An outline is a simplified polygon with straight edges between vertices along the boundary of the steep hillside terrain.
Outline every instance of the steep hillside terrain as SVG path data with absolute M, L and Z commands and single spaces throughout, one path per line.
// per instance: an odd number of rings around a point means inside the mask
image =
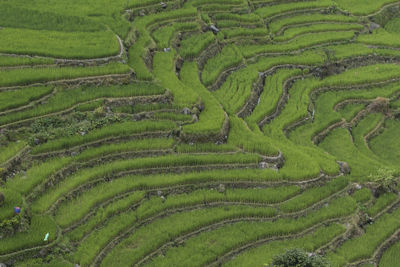
M 265 266 L 272 263 L 274 256 L 294 247 L 321 255 L 333 266 L 398 266 L 400 251 L 400 189 L 397 184 L 400 169 L 400 2 L 393 0 L 144 0 L 34 0 L 0 0 L 0 261 L 8 266 L 244 266 Z

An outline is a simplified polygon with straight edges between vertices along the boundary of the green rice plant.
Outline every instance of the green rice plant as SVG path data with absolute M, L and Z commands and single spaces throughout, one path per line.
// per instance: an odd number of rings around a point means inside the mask
M 35 10 L 33 5 L 18 6 L 7 2 L 2 2 L 0 5 L 1 12 L 0 17 L 0 24 L 4 27 L 26 28 L 28 29 L 73 32 L 85 32 L 102 31 L 106 30 L 106 27 L 100 23 L 97 23 L 91 18 L 73 15 L 68 15 L 46 11 L 39 10 Z
M 298 210 L 304 209 L 320 201 L 345 188 L 348 184 L 348 180 L 345 178 L 338 178 L 329 182 L 325 185 L 321 187 L 317 187 L 313 188 L 307 190 L 303 193 L 286 202 L 279 207 L 280 210 L 284 212 L 294 212 Z
M 204 5 L 200 7 L 198 7 L 201 11 L 202 12 L 209 12 L 207 13 L 216 12 L 224 13 L 229 12 L 236 12 L 241 13 L 248 12 L 248 4 L 245 2 L 243 2 L 239 4 L 222 4 L 224 3 L 212 4 Z
M 228 189 L 224 195 L 214 190 L 198 190 L 191 193 L 178 195 L 169 195 L 164 202 L 160 198 L 156 197 L 151 198 L 149 201 L 143 203 L 136 211 L 136 217 L 142 220 L 149 217 L 172 208 L 188 207 L 189 206 L 199 204 L 204 204 L 204 202 L 233 201 L 247 201 L 262 202 L 267 201 L 271 203 L 278 202 L 290 197 L 298 192 L 299 188 L 295 186 L 291 186 L 287 187 L 282 187 L 266 189 L 236 189 L 232 190 Z M 110 217 L 117 212 L 122 210 L 128 208 L 128 199 L 132 198 L 130 195 L 129 197 L 116 201 L 107 206 L 103 209 L 99 209 L 95 216 L 88 220 L 88 222 L 72 231 L 69 235 L 75 241 L 79 240 L 97 225 L 102 222 L 104 218 Z M 130 177 L 120 179 L 120 181 L 125 181 L 126 188 L 131 188 L 132 180 Z M 115 183 L 110 185 L 114 187 Z M 133 201 L 129 200 L 129 204 Z
M 330 0 L 321 0 L 319 1 L 310 1 L 302 2 L 288 3 L 270 6 L 263 7 L 256 10 L 255 13 L 264 19 L 268 19 L 270 17 L 287 12 L 302 10 L 307 11 L 307 9 L 326 8 L 330 7 L 330 6 L 334 5 L 334 2 Z
M 222 85 L 214 94 L 215 96 L 224 107 L 227 110 L 228 114 L 234 114 L 238 112 L 245 104 L 251 95 L 254 84 L 260 76 L 254 66 L 248 66 L 234 72 L 227 77 L 226 81 Z
M 370 45 L 382 46 L 389 47 L 400 47 L 400 36 L 397 34 L 393 34 L 388 32 L 383 29 L 379 29 L 370 34 L 365 34 L 359 35 L 357 40 L 358 42 Z
M 43 260 L 44 259 L 38 258 L 25 260 L 21 262 L 19 262 L 14 266 L 23 267 L 40 267 L 47 263 L 48 266 L 57 267 L 74 267 L 74 264 L 65 259 L 60 256 L 59 256 L 52 259 L 48 262 Z
M 351 176 L 354 180 L 359 181 L 367 181 L 369 175 L 377 170 L 383 166 L 374 160 L 363 154 L 358 151 L 353 142 L 347 130 L 340 128 L 330 131 L 330 134 L 321 142 L 319 146 L 332 155 L 336 156 L 340 160 L 348 162 L 351 167 Z
M 278 118 L 277 118 L 263 128 L 264 132 L 270 135 L 278 136 L 282 135 L 282 130 L 292 123 L 304 118 L 308 115 L 308 109 L 310 100 L 308 96 L 314 89 L 328 87 L 336 88 L 334 87 L 346 86 L 350 87 L 353 85 L 363 84 L 388 80 L 397 77 L 396 71 L 397 67 L 396 65 L 387 64 L 383 65 L 372 65 L 350 70 L 337 75 L 330 76 L 323 80 L 318 80 L 314 78 L 307 79 L 295 82 L 290 93 L 290 98 L 284 109 Z M 332 108 L 328 108 L 330 107 L 323 103 L 320 107 L 325 109 L 325 112 L 319 112 L 322 114 L 334 114 L 337 120 L 340 120 L 340 116 L 331 112 Z M 306 126 L 314 127 L 318 126 L 320 131 L 326 127 L 321 127 L 321 123 Z M 389 85 L 387 89 L 391 95 L 394 89 L 393 85 Z M 326 117 L 322 118 L 323 123 L 329 122 Z M 312 133 L 318 132 L 318 130 L 313 129 Z M 306 142 L 312 138 L 305 138 Z M 376 75 L 370 75 L 373 71 Z M 303 136 L 306 134 L 303 131 Z M 320 114 L 316 112 L 317 116 Z
M 85 223 L 81 224 L 72 231 L 67 233 L 67 236 L 73 241 L 77 241 L 81 240 L 84 236 L 88 234 L 95 228 L 102 224 L 107 218 L 111 218 L 114 216 L 118 216 L 118 214 L 125 212 L 134 206 L 138 201 L 140 197 L 140 194 L 129 194 L 129 195 L 117 200 L 113 201 L 107 205 L 102 205 L 96 210 L 95 214 L 88 219 Z
M 174 103 L 179 106 L 192 105 L 197 102 L 198 95 L 194 92 L 192 88 L 187 86 L 180 81 L 177 77 L 175 73 L 175 66 L 174 59 L 176 54 L 175 50 L 168 52 L 156 52 L 153 59 L 153 63 L 154 73 L 159 81 L 164 87 L 169 89 L 172 93 L 174 97 Z
M 187 58 L 189 59 L 193 58 L 197 56 L 208 46 L 213 42 L 215 41 L 215 38 L 212 32 L 205 32 L 207 33 L 200 34 L 196 34 L 189 36 L 189 37 L 182 40 L 181 45 L 178 52 L 183 58 Z
M 400 19 L 395 17 L 396 18 L 391 19 L 384 27 L 387 32 L 396 33 L 400 33 Z
M 129 0 L 127 6 L 127 7 L 132 8 L 145 8 L 143 7 L 159 4 L 159 1 L 157 0 Z M 167 0 L 164 2 L 168 3 L 170 2 L 174 2 L 177 0 Z
M 31 65 L 50 64 L 54 64 L 54 59 L 44 58 L 27 57 L 23 57 L 4 55 L 0 55 L 0 66 L 2 67 L 6 67 L 24 65 Z
M 215 261 L 219 255 L 223 255 L 231 250 L 256 241 L 264 238 L 288 235 L 300 232 L 322 221 L 332 218 L 342 217 L 352 213 L 355 208 L 355 203 L 349 197 L 341 199 L 335 200 L 331 202 L 330 208 L 323 208 L 309 215 L 295 219 L 279 219 L 273 222 L 269 221 L 263 222 L 241 222 L 220 227 L 215 230 L 207 231 L 186 240 L 185 241 L 185 246 L 172 247 L 168 249 L 162 257 L 157 256 L 145 266 L 174 266 L 178 264 L 194 266 L 200 266 Z M 201 251 L 201 253 L 193 253 L 197 251 Z
M 339 7 L 352 13 L 355 15 L 367 15 L 377 11 L 385 5 L 388 4 L 396 2 L 395 0 L 365 0 L 362 2 L 355 0 L 334 0 L 337 4 Z
M 250 37 L 251 38 L 263 37 L 267 37 L 269 31 L 265 28 L 234 28 L 232 29 L 224 29 L 220 32 L 224 33 L 225 39 L 238 38 Z
M 317 148 L 314 146 L 302 146 L 301 149 L 303 152 L 310 156 L 311 160 L 315 162 L 314 163 L 318 164 L 320 168 L 325 174 L 333 176 L 338 174 L 340 170 L 339 168 L 339 164 L 336 162 L 337 158 L 327 153 L 321 149 Z
M 150 80 L 154 77 L 148 70 L 144 60 L 144 56 L 146 56 L 148 51 L 147 48 L 155 46 L 147 30 L 148 27 L 163 23 L 163 22 L 173 20 L 179 20 L 191 19 L 197 15 L 196 9 L 189 8 L 185 9 L 174 10 L 169 12 L 165 12 L 158 14 L 154 14 L 135 20 L 135 27 L 137 31 L 135 43 L 131 46 L 128 52 L 128 63 L 135 71 L 136 75 L 138 79 L 146 80 Z M 152 62 L 154 67 L 158 65 L 156 62 Z
M 148 138 L 150 139 L 136 140 L 118 143 L 109 144 L 87 149 L 78 155 L 74 157 L 74 161 L 80 162 L 88 160 L 106 156 L 115 153 L 123 153 L 137 151 L 160 150 L 165 149 L 169 149 L 173 147 L 174 141 L 173 139 L 153 138 Z
M 53 87 L 49 86 L 40 86 L 38 87 L 30 87 L 19 90 L 9 91 L 0 92 L 0 111 L 4 111 L 4 110 L 16 108 L 21 106 L 29 104 L 31 102 L 41 98 L 46 95 L 52 92 Z
M 232 67 L 241 63 L 243 59 L 240 49 L 236 46 L 232 45 L 229 45 L 224 47 L 220 53 L 216 56 L 208 60 L 203 70 L 202 75 L 202 82 L 207 86 L 211 85 L 215 81 L 222 71 L 228 68 Z
M 296 186 L 290 186 L 286 188 L 280 187 L 261 189 L 227 189 L 223 194 L 213 189 L 203 189 L 184 194 L 174 195 L 168 195 L 165 201 L 158 197 L 153 197 L 148 201 L 141 204 L 137 209 L 137 218 L 141 220 L 169 210 L 180 208 L 189 207 L 203 204 L 204 205 L 221 202 L 222 205 L 225 202 L 248 204 L 249 203 L 271 204 L 280 202 L 290 198 L 299 193 L 300 188 Z
M 386 207 L 394 202 L 397 198 L 396 194 L 392 193 L 385 193 L 377 198 L 375 202 L 372 206 L 368 208 L 367 212 L 370 216 L 374 217 Z
M 322 45 L 322 44 L 336 42 L 349 40 L 354 37 L 354 31 L 345 31 L 343 32 L 325 32 L 308 35 L 300 36 L 291 40 L 291 42 L 283 44 L 252 45 L 243 45 L 239 47 L 240 50 L 245 58 L 253 57 L 263 53 L 268 53 L 287 52 L 297 50 L 305 49 L 313 46 Z
M 55 158 L 45 162 L 41 163 L 35 164 L 24 173 L 20 173 L 16 175 L 13 179 L 9 179 L 6 184 L 6 187 L 20 193 L 24 196 L 30 193 L 34 188 L 36 186 L 47 181 L 51 175 L 65 167 L 74 160 L 70 157 L 64 157 L 62 158 Z
M 340 60 L 353 57 L 362 56 L 370 54 L 373 54 L 374 52 L 378 53 L 378 49 L 375 49 L 371 48 L 364 44 L 358 43 L 345 43 L 347 44 L 342 44 L 327 46 L 321 49 L 323 53 L 330 52 L 333 56 L 333 60 Z
M 26 142 L 20 141 L 15 141 L 17 142 L 12 142 L 10 143 L 6 146 L 0 147 L 0 165 L 1 165 L 13 157 L 24 148 L 27 146 Z
M 25 232 L 20 232 L 10 237 L 2 238 L 0 241 L 0 254 L 4 254 L 9 253 L 23 249 L 32 247 L 36 246 L 45 245 L 57 239 L 57 229 L 56 225 L 53 220 L 50 216 L 34 215 L 32 218 L 31 223 L 29 229 Z M 48 242 L 44 241 L 43 240 L 47 232 L 49 235 Z
M 120 50 L 119 43 L 114 33 L 110 31 L 94 32 L 83 32 L 85 33 L 76 32 L 66 33 L 68 32 L 45 31 L 41 31 L 25 29 L 7 28 L 1 29 L 2 38 L 0 41 L 0 52 L 5 53 L 10 53 L 45 56 L 63 58 L 81 59 L 96 58 L 117 55 Z M 15 42 L 15 40 L 20 40 L 20 42 Z
M 378 246 L 385 240 L 389 237 L 399 228 L 400 224 L 400 210 L 398 209 L 390 214 L 385 214 L 378 218 L 373 224 L 366 227 L 366 233 L 358 237 L 348 240 L 335 250 L 335 254 L 331 252 L 327 254 L 327 258 L 331 261 L 333 265 L 338 266 L 356 261 L 362 259 L 370 258 L 373 253 Z
M 400 98 L 399 100 L 391 101 L 390 103 L 390 107 L 394 109 L 396 109 L 400 108 Z
M 297 186 L 284 187 L 261 189 L 228 189 L 222 194 L 215 190 L 197 190 L 190 193 L 175 195 L 171 195 L 167 196 L 166 200 L 162 201 L 160 197 L 152 197 L 149 201 L 143 202 L 136 210 L 138 220 L 157 215 L 161 212 L 171 209 L 186 207 L 206 203 L 229 202 L 258 203 L 271 204 L 283 201 L 297 194 L 301 189 Z M 124 179 L 119 179 L 110 184 L 101 184 L 91 189 L 72 201 L 64 204 L 58 210 L 56 216 L 56 220 L 62 227 L 66 226 L 83 217 L 94 204 L 130 190 L 129 183 Z M 144 196 L 142 191 L 137 191 L 133 194 L 138 194 L 142 197 Z
M 259 23 L 263 20 L 260 19 L 260 17 L 253 13 L 245 14 L 225 13 L 218 13 L 214 15 L 215 19 L 219 22 L 222 20 L 230 20 L 237 21 L 241 23 L 249 23 L 254 24 Z
M 358 43 L 350 43 L 348 44 L 329 46 L 326 47 L 322 50 L 328 51 L 332 51 L 334 54 L 334 59 L 337 60 L 343 59 L 351 57 L 355 57 L 360 56 L 372 54 L 376 53 L 377 55 L 388 56 L 399 56 L 399 51 L 393 49 L 387 48 L 373 48 L 370 46 L 366 44 Z
M 183 133 L 191 135 L 200 135 L 198 136 L 214 134 L 215 135 L 221 133 L 225 120 L 225 113 L 218 102 L 214 97 L 202 84 L 199 79 L 198 72 L 197 64 L 194 62 L 188 62 L 183 65 L 181 72 L 181 80 L 187 87 L 191 87 L 200 97 L 203 104 L 204 104 L 204 108 L 201 112 L 199 118 L 199 122 L 192 124 L 183 126 Z
M 229 113 L 237 113 L 245 104 L 251 95 L 254 85 L 253 85 L 259 78 L 259 72 L 264 72 L 276 66 L 288 64 L 311 65 L 316 65 L 324 62 L 324 58 L 321 54 L 313 52 L 305 52 L 301 54 L 289 56 L 265 57 L 260 57 L 256 63 L 247 65 L 248 66 L 237 71 L 228 76 L 225 83 L 215 92 L 215 95 L 219 101 Z M 249 127 L 254 130 L 254 126 L 250 123 Z M 262 108 L 260 107 L 256 107 L 255 110 Z M 260 101 L 264 101 L 261 98 Z M 256 106 L 262 105 L 260 104 Z
M 349 122 L 355 115 L 365 108 L 365 104 L 347 104 L 342 108 L 338 110 L 338 111 L 345 120 Z
M 133 106 L 131 105 L 126 105 L 118 106 L 113 108 L 113 111 L 119 113 L 127 113 L 132 114 L 137 113 L 154 111 L 161 110 L 170 110 L 179 109 L 179 107 L 173 104 L 167 103 L 161 103 L 141 104 L 139 103 Z
M 283 35 L 278 36 L 274 37 L 274 39 L 273 40 L 278 42 L 287 41 L 292 39 L 298 36 L 308 34 L 312 34 L 322 32 L 326 32 L 347 31 L 352 30 L 357 31 L 361 31 L 364 27 L 363 25 L 359 24 L 333 24 L 331 21 L 330 23 L 322 24 L 309 25 L 301 27 L 293 27 L 286 30 L 285 30 Z
M 386 86 L 354 90 L 349 90 L 345 89 L 341 90 L 334 90 L 323 93 L 314 101 L 314 105 L 312 107 L 308 107 L 314 114 L 313 122 L 301 126 L 292 131 L 289 136 L 292 141 L 298 144 L 312 145 L 311 140 L 315 134 L 319 133 L 331 125 L 341 121 L 343 116 L 343 111 L 334 110 L 335 105 L 347 99 L 374 99 L 379 96 L 382 97 L 390 97 L 398 90 L 397 83 L 393 83 Z M 345 114 L 349 121 L 352 120 L 356 114 L 356 113 Z M 369 130 L 362 130 L 366 135 Z M 363 141 L 363 136 L 360 135 L 359 139 Z M 354 110 L 351 112 L 355 112 L 358 110 Z M 363 125 L 368 126 L 368 123 Z M 372 155 L 368 152 L 367 154 Z
M 304 15 L 292 16 L 286 18 L 278 19 L 280 20 L 275 20 L 268 24 L 269 30 L 270 28 L 271 33 L 275 34 L 284 28 L 309 23 L 334 22 L 356 22 L 359 20 L 355 17 L 342 15 L 318 14 L 317 12 L 316 14 L 312 14 L 312 16 L 308 15 Z
M 141 158 L 117 161 L 95 167 L 91 169 L 84 169 L 78 172 L 59 183 L 50 190 L 46 191 L 40 198 L 33 203 L 32 208 L 35 212 L 44 212 L 59 198 L 66 194 L 70 191 L 84 184 L 100 178 L 108 177 L 120 172 L 129 171 L 140 169 L 153 168 L 161 168 L 179 166 L 197 166 L 215 164 L 256 164 L 260 161 L 260 157 L 257 155 L 242 154 L 224 155 L 213 154 L 203 155 L 192 155 L 183 154 L 179 155 L 171 155 L 156 157 Z
M 20 193 L 6 187 L 4 188 L 0 187 L 0 193 L 1 191 L 4 195 L 4 201 L 3 203 L 0 207 L 0 223 L 2 223 L 4 219 L 5 220 L 15 216 L 14 209 L 14 207 L 21 207 L 22 209 L 22 214 L 24 214 L 25 213 L 24 208 L 25 208 L 24 201 Z
M 379 113 L 371 113 L 366 116 L 359 122 L 358 122 L 357 126 L 353 128 L 352 132 L 354 140 L 354 143 L 358 150 L 369 157 L 369 158 L 374 159 L 379 162 L 380 160 L 370 149 L 365 139 L 363 138 L 370 132 L 379 124 L 383 118 L 384 120 L 384 115 Z M 382 164 L 387 164 L 386 162 L 382 161 Z
M 44 144 L 36 146 L 32 149 L 32 153 L 36 154 L 59 150 L 64 149 L 70 149 L 70 148 L 106 138 L 126 137 L 131 135 L 153 131 L 167 131 L 171 130 L 175 128 L 175 124 L 171 122 L 165 121 L 145 121 L 115 123 L 111 125 L 95 130 L 86 135 L 75 135 L 70 137 L 66 137 L 50 141 Z
M 361 189 L 356 191 L 352 196 L 358 203 L 363 203 L 368 202 L 371 198 L 371 193 L 370 189 L 364 187 L 364 188 Z
M 105 86 L 97 87 L 93 86 L 87 87 L 79 87 L 71 89 L 59 88 L 56 89 L 56 93 L 48 99 L 46 105 L 38 105 L 26 110 L 12 113 L 6 116 L 0 117 L 0 124 L 5 124 L 17 121 L 45 115 L 65 110 L 76 106 L 77 109 L 84 110 L 89 107 L 98 106 L 106 98 L 113 98 L 130 97 L 152 95 L 158 95 L 162 94 L 166 91 L 159 86 L 149 83 L 143 83 L 140 82 L 127 85 L 111 86 Z M 23 94 L 26 89 L 14 91 L 16 96 L 17 95 Z M 40 91 L 41 87 L 33 87 L 32 91 L 36 88 Z M 87 102 L 89 103 L 78 106 L 76 105 Z M 7 95 L 7 91 L 3 94 Z M 94 100 L 99 99 L 99 102 Z M 10 97 L 14 95 L 13 93 Z
M 196 1 L 191 0 L 190 3 L 194 6 L 198 7 L 203 6 L 208 6 L 212 4 L 220 4 L 237 5 L 243 4 L 246 2 L 243 0 L 206 0 L 194 0 Z
M 385 251 L 382 256 L 379 263 L 379 267 L 387 267 L 396 266 L 400 260 L 399 255 L 400 257 L 400 243 L 398 242 L 397 242 L 394 244 Z
M 66 227 L 80 220 L 91 211 L 99 204 L 114 197 L 119 194 L 125 193 L 127 190 L 120 186 L 115 185 L 121 182 L 119 180 L 112 182 L 112 186 L 106 183 L 100 185 L 93 188 L 81 195 L 74 199 L 64 203 L 57 209 L 55 216 L 55 220 L 57 224 L 61 227 Z M 142 191 L 138 191 L 130 194 L 135 196 L 136 202 L 140 201 L 146 194 Z
M 233 27 L 242 28 L 259 28 L 266 27 L 261 19 L 257 22 L 248 22 L 236 20 L 232 19 L 232 20 L 227 19 L 225 20 L 218 20 L 217 22 L 217 26 L 219 29 L 226 30 L 226 28 L 235 28 Z M 226 13 L 221 13 L 224 14 Z M 268 34 L 268 29 L 267 32 Z
M 80 104 L 75 108 L 75 111 L 84 112 L 90 111 L 94 111 L 104 105 L 104 100 L 102 99 L 98 100 L 92 101 L 86 103 Z
M 221 152 L 236 152 L 238 151 L 237 147 L 233 145 L 225 144 L 217 145 L 213 143 L 196 143 L 191 145 L 189 144 L 178 144 L 176 147 L 176 151 L 179 153 L 197 153 L 210 152 L 214 153 Z
M 249 216 L 258 217 L 272 217 L 276 212 L 271 208 L 252 207 L 244 206 L 223 207 L 219 207 L 204 209 L 193 210 L 185 212 L 173 214 L 162 219 L 155 220 L 152 224 L 147 225 L 138 229 L 127 238 L 115 247 L 106 257 L 102 262 L 101 266 L 121 266 L 130 265 L 136 262 L 149 253 L 163 244 L 179 236 L 193 231 L 210 224 L 225 220 Z M 83 250 L 80 249 L 81 255 L 83 255 Z
M 136 76 L 139 80 L 152 80 L 153 76 L 149 71 L 141 55 L 145 55 L 147 51 L 143 48 L 149 44 L 149 42 L 148 41 L 143 39 L 144 38 L 140 38 L 129 48 L 128 53 L 128 65 L 134 69 Z
M 247 117 L 246 120 L 249 124 L 255 124 L 259 122 L 267 115 L 271 114 L 275 110 L 279 100 L 283 92 L 283 85 L 285 81 L 291 77 L 296 76 L 302 73 L 302 71 L 298 69 L 281 69 L 271 76 L 267 76 L 265 82 L 263 91 L 260 96 L 258 104 L 250 116 Z
M 398 120 L 390 119 L 385 120 L 383 133 L 371 139 L 369 143 L 372 151 L 385 161 L 397 166 L 400 159 L 400 153 L 399 151 L 400 143 L 398 139 L 398 135 L 400 128 L 400 124 Z
M 168 120 L 180 122 L 190 122 L 192 121 L 192 117 L 193 116 L 180 113 L 168 112 L 157 112 L 153 114 L 153 118 L 157 119 L 158 120 Z
M 270 264 L 272 261 L 274 256 L 284 252 L 286 250 L 294 248 L 301 248 L 310 252 L 314 251 L 345 231 L 345 228 L 339 224 L 334 223 L 327 226 L 319 227 L 314 231 L 299 238 L 275 241 L 272 241 L 257 247 L 244 251 L 231 260 L 222 265 L 225 267 L 252 265 L 250 266 L 262 266 L 266 264 Z
M 125 185 L 133 190 L 142 190 L 157 189 L 163 187 L 169 187 L 178 185 L 202 183 L 216 183 L 229 182 L 246 181 L 261 182 L 289 180 L 290 181 L 296 181 L 304 179 L 304 177 L 298 174 L 295 176 L 288 176 L 284 171 L 283 173 L 268 169 L 255 169 L 246 168 L 242 169 L 237 169 L 231 170 L 227 169 L 219 170 L 206 170 L 199 172 L 187 172 L 178 174 L 172 173 L 168 174 L 138 175 L 130 175 L 117 179 L 125 179 L 129 184 Z M 82 183 L 82 176 L 80 181 Z M 224 156 L 222 153 L 221 157 Z
M 124 38 L 129 28 L 129 22 L 121 12 L 125 7 L 127 1 L 123 0 L 116 0 L 111 3 L 105 0 L 99 0 L 94 3 L 89 0 L 67 2 L 60 2 L 56 0 L 44 1 L 37 1 L 33 4 L 28 0 L 20 0 L 17 4 L 3 1 L 0 9 L 3 10 L 4 6 L 12 6 L 16 12 L 6 13 L 6 17 L 15 17 L 8 20 L 12 23 L 19 23 L 15 27 L 22 27 L 26 26 L 47 29 L 53 29 L 69 31 L 83 31 L 91 29 L 95 30 L 97 28 L 93 24 L 100 25 L 99 30 L 103 30 L 107 26 Z M 17 19 L 22 16 L 26 18 Z
M 37 68 L 11 69 L 1 71 L 0 76 L 0 87 L 5 86 L 9 86 L 26 85 L 36 83 L 42 83 L 46 82 L 66 79 L 70 79 L 94 76 L 98 76 L 116 74 L 126 74 L 130 72 L 129 66 L 121 63 L 111 63 L 104 65 L 100 66 L 88 67 L 71 67 L 49 68 L 51 67 Z
M 162 27 L 156 30 L 152 33 L 152 35 L 154 39 L 157 44 L 158 48 L 162 49 L 165 48 L 170 47 L 171 40 L 176 36 L 177 32 L 192 31 L 197 30 L 199 26 L 198 25 L 197 23 L 191 22 L 183 22 L 181 23 L 175 23 L 170 26 L 164 27 Z
M 230 132 L 228 136 L 228 145 L 234 145 L 246 151 L 252 152 L 259 153 L 263 155 L 276 155 L 279 153 L 273 141 L 268 137 L 252 132 L 246 125 L 242 120 L 235 116 L 230 116 Z

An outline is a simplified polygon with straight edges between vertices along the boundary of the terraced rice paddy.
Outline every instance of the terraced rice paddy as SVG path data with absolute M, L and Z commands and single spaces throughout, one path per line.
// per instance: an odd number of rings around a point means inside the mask
M 321 255 L 333 266 L 400 266 L 400 202 L 398 180 L 400 169 L 400 2 L 395 0 L 172 0 L 161 2 L 157 0 L 71 0 L 0 1 L 0 262 L 10 266 L 248 266 L 265 266 L 272 263 L 274 256 L 294 247 Z M 380 183 L 378 178 L 388 178 L 389 184 Z

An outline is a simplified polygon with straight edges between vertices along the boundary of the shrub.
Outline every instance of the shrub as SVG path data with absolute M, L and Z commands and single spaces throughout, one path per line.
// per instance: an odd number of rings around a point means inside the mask
M 381 194 L 379 193 L 388 192 L 393 192 L 397 191 L 396 186 L 397 188 L 397 178 L 393 175 L 394 171 L 389 169 L 382 169 L 382 168 L 378 170 L 376 174 L 370 174 L 372 175 L 368 176 L 374 180 L 378 187 L 377 192 L 379 196 Z
M 274 257 L 272 266 L 287 267 L 324 267 L 329 266 L 328 262 L 322 257 L 318 255 L 313 254 L 309 254 L 304 251 L 300 249 L 291 249 L 280 255 L 277 255 Z

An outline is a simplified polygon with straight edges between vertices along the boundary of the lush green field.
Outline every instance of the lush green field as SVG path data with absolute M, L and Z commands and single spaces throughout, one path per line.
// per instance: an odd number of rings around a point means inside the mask
M 259 0 L 118 0 L 114 1 L 98 0 L 0 0 L 0 263 L 15 267 L 68 266 L 163 266 L 167 267 L 216 266 L 272 266 L 280 254 L 296 249 L 311 261 L 322 256 L 328 263 L 314 267 L 371 266 L 397 267 L 399 259 L 400 204 L 400 34 L 400 2 L 392 0 L 315 0 L 293 1 Z

